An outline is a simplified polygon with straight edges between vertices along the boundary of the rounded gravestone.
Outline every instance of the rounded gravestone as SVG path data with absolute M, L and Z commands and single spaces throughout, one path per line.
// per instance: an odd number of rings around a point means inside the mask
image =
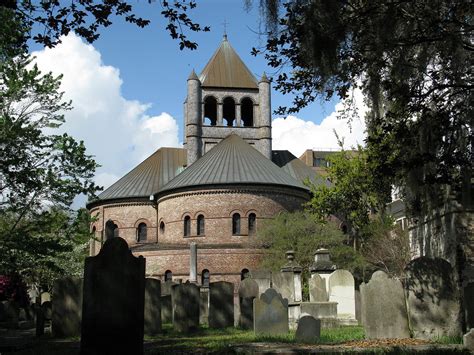
M 328 285 L 329 301 L 338 303 L 337 308 L 338 318 L 344 318 L 355 319 L 355 285 L 353 276 L 348 270 L 337 270 L 330 274 L 328 281 Z
M 320 337 L 321 326 L 321 322 L 320 320 L 308 315 L 305 315 L 299 319 L 295 337 L 296 342 L 305 343 L 313 343 L 317 341 Z
M 258 284 L 252 279 L 248 278 L 243 280 L 240 284 L 239 291 L 239 299 L 240 311 L 239 324 L 241 328 L 246 329 L 253 329 L 253 300 L 258 297 L 259 289 Z

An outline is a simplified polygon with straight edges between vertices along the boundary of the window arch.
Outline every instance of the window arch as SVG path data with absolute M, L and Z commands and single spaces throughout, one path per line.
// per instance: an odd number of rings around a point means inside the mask
M 197 218 L 197 235 L 200 236 L 205 234 L 205 219 L 203 215 L 201 213 Z
M 250 277 L 250 274 L 248 269 L 246 268 L 245 268 L 241 270 L 241 280 L 243 280 Z
M 190 236 L 191 232 L 191 220 L 190 216 L 185 216 L 184 219 L 184 235 L 185 237 Z
M 217 122 L 217 100 L 213 96 L 209 96 L 205 98 L 204 103 L 204 124 L 208 125 L 215 126 Z
M 246 97 L 247 98 L 242 99 L 240 107 L 241 111 L 241 117 L 243 124 L 244 127 L 252 127 L 254 124 L 254 119 L 253 102 L 250 98 Z
M 162 220 L 160 223 L 159 230 L 160 228 L 160 234 L 162 234 L 162 236 L 165 232 L 165 224 Z
M 202 286 L 208 287 L 210 282 L 210 273 L 208 269 L 204 269 L 201 274 L 201 282 Z
M 239 213 L 234 213 L 232 216 L 232 234 L 235 235 L 240 235 L 241 231 L 241 227 L 240 222 L 241 218 Z
M 170 270 L 166 270 L 164 276 L 165 283 L 167 281 L 172 281 L 172 276 L 173 278 L 172 272 Z
M 115 224 L 112 220 L 108 220 L 106 223 L 105 228 L 105 232 L 106 240 L 108 240 L 114 237 L 118 237 L 119 235 L 119 230 L 117 224 Z
M 234 125 L 235 117 L 235 103 L 234 99 L 230 97 L 226 97 L 223 102 L 223 119 L 226 120 L 228 126 L 230 127 Z
M 254 235 L 256 230 L 256 214 L 254 213 L 250 213 L 248 216 L 248 234 L 250 235 Z
M 143 242 L 147 240 L 147 225 L 143 222 L 139 224 L 136 231 L 136 238 L 137 242 Z

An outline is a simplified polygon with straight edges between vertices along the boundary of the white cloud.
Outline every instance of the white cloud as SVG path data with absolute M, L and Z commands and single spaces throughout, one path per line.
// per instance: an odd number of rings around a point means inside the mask
M 295 155 L 299 157 L 305 150 L 310 149 L 322 150 L 329 149 L 340 149 L 336 136 L 333 131 L 336 131 L 340 139 L 344 139 L 344 148 L 348 149 L 364 143 L 365 135 L 365 123 L 364 119 L 367 108 L 363 102 L 363 96 L 361 91 L 357 89 L 354 92 L 354 101 L 357 109 L 358 117 L 354 118 L 350 125 L 346 120 L 338 118 L 338 112 L 344 108 L 344 103 L 340 102 L 335 107 L 335 111 L 321 121 L 319 125 L 311 121 L 306 121 L 295 116 L 289 116 L 286 118 L 277 118 L 272 121 L 273 133 L 273 141 L 272 148 L 275 150 L 289 150 Z
M 89 153 L 95 156 L 96 160 L 102 167 L 97 170 L 96 183 L 107 187 L 161 146 L 180 147 L 178 136 L 178 125 L 175 119 L 165 112 L 157 116 L 150 116 L 146 114 L 151 105 L 124 98 L 121 93 L 122 80 L 119 69 L 102 64 L 100 53 L 91 45 L 86 44 L 74 34 L 61 38 L 62 43 L 52 49 L 46 49 L 33 53 L 39 68 L 44 72 L 51 71 L 55 74 L 63 74 L 61 88 L 65 93 L 65 99 L 73 101 L 73 110 L 66 113 L 66 122 L 61 129 L 78 139 L 84 141 Z

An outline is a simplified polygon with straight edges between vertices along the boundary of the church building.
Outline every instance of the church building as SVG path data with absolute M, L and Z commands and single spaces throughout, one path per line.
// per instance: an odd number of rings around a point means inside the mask
M 96 255 L 105 240 L 119 235 L 127 241 L 133 254 L 146 257 L 146 275 L 164 280 L 176 279 L 189 280 L 190 256 L 190 243 L 197 244 L 197 283 L 226 280 L 238 284 L 246 273 L 259 267 L 263 251 L 257 247 L 255 241 L 262 223 L 273 218 L 281 212 L 297 210 L 310 198 L 309 190 L 302 182 L 307 178 L 318 182 L 317 173 L 288 151 L 272 151 L 271 108 L 271 85 L 264 73 L 258 81 L 240 58 L 225 37 L 199 76 L 193 71 L 187 81 L 187 95 L 184 106 L 184 148 L 160 148 L 87 205 L 94 220 L 91 228 L 96 239 L 91 244 L 90 255 Z

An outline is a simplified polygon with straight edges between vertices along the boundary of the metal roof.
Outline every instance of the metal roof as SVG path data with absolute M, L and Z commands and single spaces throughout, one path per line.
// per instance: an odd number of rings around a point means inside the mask
M 133 197 L 148 197 L 158 190 L 182 171 L 182 167 L 186 165 L 186 150 L 182 148 L 160 148 L 132 170 L 104 191 L 98 197 L 99 201 L 105 200 L 126 198 Z
M 220 87 L 243 88 L 258 89 L 258 84 L 256 79 L 229 43 L 225 35 L 221 44 L 200 74 L 199 78 L 203 87 Z
M 328 180 L 309 167 L 303 162 L 287 150 L 276 150 L 272 152 L 272 161 L 277 165 L 284 171 L 295 179 L 301 182 L 305 181 L 308 178 L 311 182 L 317 186 L 324 184 L 330 187 L 330 184 Z
M 219 143 L 201 158 L 194 163 L 158 191 L 159 194 L 168 191 L 197 186 L 223 185 L 236 184 L 256 184 L 289 186 L 300 189 L 309 190 L 303 184 L 286 173 L 271 161 L 237 135 L 231 134 Z

